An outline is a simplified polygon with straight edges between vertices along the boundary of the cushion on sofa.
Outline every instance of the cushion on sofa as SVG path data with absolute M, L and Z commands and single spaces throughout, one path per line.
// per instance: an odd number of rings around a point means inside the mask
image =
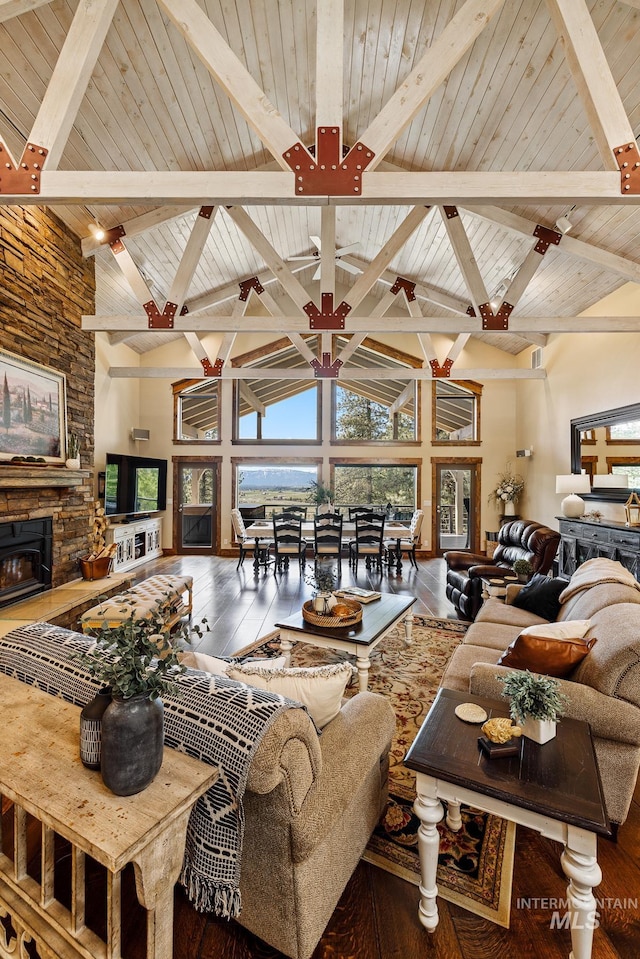
M 211 674 L 221 676 L 228 675 L 229 667 L 235 664 L 230 660 L 225 660 L 206 654 L 187 650 L 179 653 L 179 659 L 182 664 L 187 667 L 207 672 Z M 244 662 L 258 663 L 262 663 L 272 668 L 284 668 L 287 659 L 283 656 L 278 658 L 266 659 L 247 660 Z
M 317 727 L 321 729 L 339 714 L 346 686 L 353 676 L 353 667 L 348 663 L 310 667 L 298 667 L 274 669 L 255 663 L 233 665 L 227 672 L 229 678 L 262 689 L 285 696 L 306 706 Z
M 497 623 L 520 629 L 530 625 L 542 624 L 547 623 L 546 619 L 528 611 L 494 598 L 491 598 L 485 601 L 475 619 L 474 626 L 482 622 L 488 624 Z
M 595 637 L 585 638 L 591 624 L 589 620 L 583 620 L 534 626 L 522 630 L 498 660 L 498 665 L 507 666 L 518 669 L 527 669 L 533 672 L 555 677 L 568 677 L 588 654 L 596 641 Z
M 488 648 L 494 650 L 497 656 L 504 652 L 511 641 L 516 637 L 522 626 L 515 627 L 510 624 L 480 622 L 476 620 L 468 629 L 463 639 L 463 645 L 472 645 L 478 647 Z M 529 622 L 522 625 L 531 625 Z
M 560 612 L 557 620 L 593 618 L 597 612 L 613 604 L 640 604 L 640 591 L 620 583 L 600 583 L 578 593 L 567 601 L 562 603 Z
M 520 590 L 514 600 L 513 605 L 539 616 L 549 621 L 555 621 L 560 610 L 559 596 L 566 587 L 566 581 L 559 579 L 553 579 L 541 574 L 534 574 L 530 581 Z
M 603 609 L 593 616 L 589 635 L 597 635 L 598 641 L 592 652 L 580 665 L 571 677 L 573 681 L 585 684 L 608 696 L 626 700 L 640 708 L 640 606 L 635 603 L 620 603 Z

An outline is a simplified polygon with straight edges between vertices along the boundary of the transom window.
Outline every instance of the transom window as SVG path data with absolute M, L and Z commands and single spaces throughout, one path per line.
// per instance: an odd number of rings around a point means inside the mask
M 285 442 L 289 441 L 306 442 L 317 442 L 319 438 L 319 390 L 316 382 L 305 380 L 291 380 L 254 379 L 248 380 L 238 380 L 236 384 L 235 440 L 258 442 Z
M 333 438 L 337 441 L 375 441 L 382 442 L 415 441 L 417 437 L 416 422 L 416 382 L 403 380 L 377 380 L 333 383 L 334 423 Z
M 434 444 L 454 443 L 460 445 L 479 442 L 480 400 L 482 389 L 481 385 L 468 382 L 463 385 L 459 383 L 441 378 L 436 378 L 433 383 L 433 421 L 432 440 Z
M 220 418 L 219 401 L 219 380 L 198 380 L 182 381 L 173 385 L 174 401 L 175 442 L 204 443 L 219 442 L 219 422 Z

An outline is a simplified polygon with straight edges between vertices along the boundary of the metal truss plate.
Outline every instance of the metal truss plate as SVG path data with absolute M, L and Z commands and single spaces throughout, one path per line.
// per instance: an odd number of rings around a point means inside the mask
M 550 245 L 558 245 L 562 239 L 561 233 L 541 225 L 537 225 L 532 234 L 539 239 L 534 248 L 536 252 L 543 256 L 547 251 Z
M 640 152 L 635 141 L 614 148 L 614 156 L 621 173 L 621 194 L 636 195 L 640 194 Z
M 343 300 L 334 311 L 333 306 L 333 293 L 322 293 L 321 298 L 322 307 L 320 311 L 313 301 L 309 301 L 303 308 L 305 313 L 310 317 L 310 330 L 314 331 L 321 330 L 344 330 L 345 324 L 344 322 L 345 318 L 351 310 L 351 306 Z
M 252 277 L 244 280 L 239 283 L 240 292 L 239 297 L 240 301 L 246 302 L 250 294 L 251 290 L 253 290 L 259 295 L 265 291 L 257 276 Z
M 7 147 L 0 140 L 0 194 L 26 195 L 39 194 L 40 190 L 40 175 L 48 153 L 45 148 L 33 143 L 27 143 L 20 161 L 16 163 Z
M 221 376 L 224 363 L 222 358 L 217 358 L 212 365 L 210 361 L 207 357 L 203 357 L 200 361 L 206 376 L 209 377 L 219 377 Z
M 174 326 L 174 319 L 177 308 L 177 304 L 167 301 L 162 313 L 160 313 L 154 301 L 150 300 L 142 305 L 148 317 L 148 328 L 151 330 L 171 330 Z
M 451 369 L 453 365 L 453 361 L 448 357 L 441 366 L 439 361 L 435 359 L 428 361 L 432 371 L 433 378 L 449 378 Z
M 339 127 L 318 127 L 317 134 L 317 158 L 312 156 L 302 143 L 297 142 L 282 155 L 295 174 L 295 194 L 305 196 L 360 196 L 362 191 L 362 174 L 376 155 L 361 142 L 356 143 L 343 159 L 341 155 Z
M 503 300 L 498 310 L 494 313 L 489 303 L 480 304 L 479 307 L 482 319 L 482 326 L 483 330 L 492 331 L 508 331 L 508 326 L 509 318 L 514 306 Z
M 332 363 L 331 354 L 327 352 L 322 352 L 322 363 L 315 358 L 310 364 L 315 372 L 316 378 L 337 378 L 341 367 L 343 364 L 340 359 L 335 359 Z
M 412 302 L 416 300 L 415 289 L 416 283 L 398 275 L 390 290 L 390 292 L 395 295 L 403 289 L 408 301 Z

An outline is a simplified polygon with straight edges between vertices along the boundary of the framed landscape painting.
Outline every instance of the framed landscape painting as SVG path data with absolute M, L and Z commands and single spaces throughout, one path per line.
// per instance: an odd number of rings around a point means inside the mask
M 66 382 L 64 374 L 6 351 L 0 349 L 0 461 L 8 462 L 14 457 L 35 457 L 39 462 L 62 463 L 66 456 Z

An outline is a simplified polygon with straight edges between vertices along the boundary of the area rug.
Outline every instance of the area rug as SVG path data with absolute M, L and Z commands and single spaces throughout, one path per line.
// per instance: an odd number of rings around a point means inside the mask
M 385 812 L 366 849 L 364 859 L 417 885 L 420 881 L 417 833 L 419 822 L 412 809 L 415 793 L 415 774 L 403 765 L 404 757 L 430 707 L 451 654 L 462 640 L 467 627 L 461 622 L 436 619 L 415 615 L 412 646 L 405 646 L 403 626 L 393 630 L 371 654 L 369 689 L 389 697 L 396 714 L 396 732 L 391 750 L 389 778 L 389 799 Z M 450 831 L 443 822 L 439 827 L 441 838 L 437 882 L 440 896 L 500 925 L 508 927 L 509 923 L 515 832 L 515 825 L 495 816 L 462 807 L 463 828 L 457 833 Z M 342 661 L 344 654 L 297 643 L 292 650 L 291 666 L 306 666 Z M 241 651 L 240 656 L 270 656 L 279 654 L 278 635 L 276 631 Z M 356 677 L 346 693 L 355 696 L 358 687 Z

